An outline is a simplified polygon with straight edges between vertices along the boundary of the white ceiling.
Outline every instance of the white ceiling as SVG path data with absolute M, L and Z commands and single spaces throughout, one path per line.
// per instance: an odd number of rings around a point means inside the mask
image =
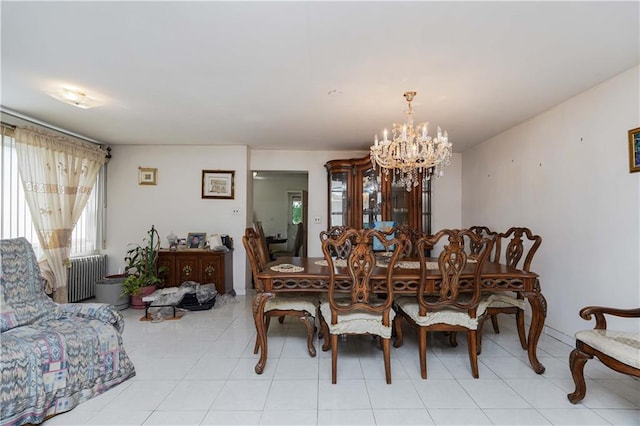
M 3 107 L 110 144 L 242 144 L 256 149 L 351 150 L 368 149 L 376 132 L 403 120 L 406 106 L 402 93 L 411 89 L 419 92 L 414 103 L 416 121 L 430 121 L 432 133 L 437 125 L 447 129 L 457 152 L 497 134 L 593 86 L 640 63 L 640 2 L 265 2 L 1 2 L 2 27 L 1 102 Z M 45 94 L 52 85 L 71 84 L 107 101 L 104 106 L 85 111 L 59 102 Z

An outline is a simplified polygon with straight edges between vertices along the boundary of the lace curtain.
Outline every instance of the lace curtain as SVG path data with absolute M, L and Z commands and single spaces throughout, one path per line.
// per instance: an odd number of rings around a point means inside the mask
M 67 303 L 67 268 L 71 246 L 72 231 L 88 200 L 101 167 L 106 163 L 106 152 L 99 146 L 68 137 L 64 137 L 36 129 L 16 128 L 15 137 L 19 171 L 22 181 L 25 195 L 46 261 L 41 264 L 42 274 L 47 278 L 49 290 L 53 291 L 54 301 L 61 303 Z

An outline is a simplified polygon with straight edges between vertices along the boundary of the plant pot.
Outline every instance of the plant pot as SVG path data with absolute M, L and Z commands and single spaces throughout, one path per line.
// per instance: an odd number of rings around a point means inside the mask
M 122 274 L 120 275 L 109 275 L 100 280 L 96 281 L 95 286 L 95 301 L 98 303 L 104 303 L 112 305 L 119 310 L 123 310 L 128 308 L 130 303 L 130 297 L 123 293 L 123 283 L 126 276 Z
M 151 294 L 157 290 L 157 286 L 153 285 L 152 286 L 148 286 L 140 288 L 137 295 L 131 297 L 131 307 L 134 309 L 145 309 L 145 304 L 142 300 L 142 298 L 147 296 Z

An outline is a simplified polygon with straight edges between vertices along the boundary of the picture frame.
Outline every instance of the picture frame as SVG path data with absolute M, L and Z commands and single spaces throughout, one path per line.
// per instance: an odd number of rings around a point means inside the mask
M 234 199 L 234 179 L 235 171 L 221 170 L 202 170 L 202 199 Z
M 148 168 L 138 167 L 138 181 L 139 185 L 157 185 L 157 168 Z
M 633 129 L 628 131 L 629 145 L 629 161 L 630 173 L 640 172 L 640 127 Z
M 187 248 L 192 249 L 200 249 L 204 248 L 205 243 L 206 239 L 206 233 L 200 232 L 192 232 L 188 233 L 187 240 Z

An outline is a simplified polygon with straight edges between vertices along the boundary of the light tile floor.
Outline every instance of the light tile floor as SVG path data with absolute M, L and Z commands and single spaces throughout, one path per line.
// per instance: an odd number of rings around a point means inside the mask
M 459 336 L 459 347 L 451 348 L 445 335 L 434 334 L 429 337 L 427 363 L 429 379 L 420 379 L 416 334 L 408 327 L 403 348 L 391 348 L 393 385 L 385 384 L 382 352 L 370 337 L 350 336 L 340 343 L 337 385 L 330 384 L 330 352 L 322 352 L 317 340 L 318 357 L 307 356 L 304 325 L 289 317 L 282 325 L 273 320 L 269 332 L 269 358 L 263 375 L 255 375 L 254 368 L 258 356 L 253 354 L 255 338 L 250 296 L 237 296 L 238 303 L 219 304 L 209 311 L 189 312 L 180 320 L 155 323 L 138 321 L 143 312 L 129 309 L 122 312 L 127 320 L 124 335 L 125 347 L 136 367 L 136 377 L 62 415 L 50 419 L 45 425 L 424 425 L 432 424 L 453 425 L 486 424 L 509 425 L 592 425 L 597 424 L 640 425 L 640 381 L 611 371 L 596 360 L 586 362 L 587 395 L 581 404 L 571 405 L 565 395 L 574 390 L 567 360 L 572 347 L 548 336 L 541 337 L 537 355 L 546 368 L 544 375 L 537 375 L 530 369 L 526 352 L 520 348 L 512 317 L 500 315 L 501 334 L 495 335 L 488 321 L 483 336 L 483 351 L 479 359 L 480 379 L 474 380 L 471 376 L 464 335 Z

